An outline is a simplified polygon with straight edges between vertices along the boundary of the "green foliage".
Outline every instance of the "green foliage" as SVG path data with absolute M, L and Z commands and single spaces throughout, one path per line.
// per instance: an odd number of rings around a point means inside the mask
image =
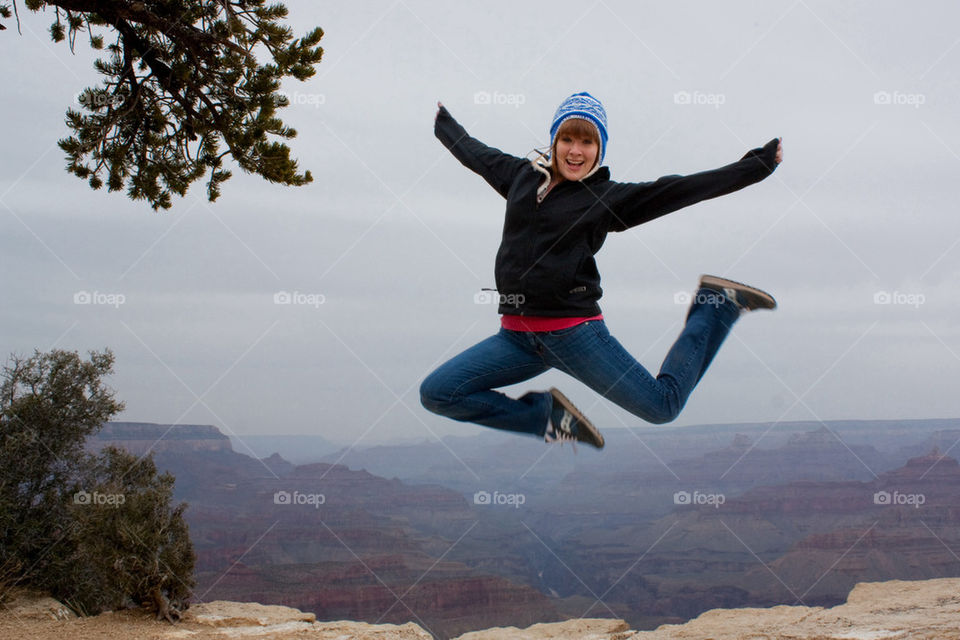
M 105 184 L 110 192 L 125 188 L 132 199 L 146 199 L 154 209 L 171 207 L 171 194 L 184 195 L 191 184 L 209 174 L 207 193 L 211 202 L 219 196 L 221 184 L 233 175 L 222 164 L 228 155 L 245 171 L 284 185 L 302 185 L 313 181 L 309 170 L 301 174 L 284 141 L 297 135 L 277 117 L 277 110 L 288 104 L 279 90 L 283 78 L 292 77 L 302 81 L 312 77 L 322 56 L 322 29 L 316 28 L 298 39 L 284 23 L 288 11 L 283 4 L 266 4 L 265 0 L 155 0 L 151 2 L 118 2 L 110 0 L 28 0 L 24 5 L 33 12 L 48 7 L 56 9 L 49 35 L 56 42 L 67 39 L 72 49 L 78 34 L 87 34 L 90 47 L 108 54 L 94 64 L 104 84 L 81 92 L 82 109 L 67 109 L 66 122 L 73 134 L 58 143 L 68 156 L 68 171 L 85 180 L 96 190 Z M 115 39 L 106 48 L 100 29 L 105 29 Z M 1 4 L 0 17 L 9 17 L 7 4 Z M 261 65 L 257 53 L 268 55 L 270 61 Z
M 84 441 L 114 414 L 122 410 L 123 405 L 114 400 L 112 391 L 103 386 L 101 379 L 111 371 L 114 358 L 109 351 L 91 353 L 89 361 L 83 361 L 76 352 L 56 350 L 47 353 L 36 352 L 31 358 L 13 358 L 4 369 L 0 393 L 0 575 L 8 563 L 18 559 L 29 570 L 42 570 L 44 560 L 64 538 L 68 494 L 81 466 Z
M 80 612 L 87 613 L 145 603 L 171 622 L 184 607 L 191 588 L 194 558 L 183 513 L 187 505 L 172 506 L 173 476 L 158 474 L 152 458 L 141 459 L 111 448 L 94 457 L 84 451 L 84 442 L 123 407 L 101 380 L 112 371 L 114 357 L 110 351 L 92 352 L 86 362 L 75 352 L 56 350 L 26 358 L 13 358 L 4 369 L 0 393 L 0 584 L 25 584 L 49 591 Z
M 140 459 L 120 449 L 108 448 L 92 461 L 85 478 L 80 484 L 71 505 L 71 518 L 75 525 L 72 534 L 72 553 L 57 572 L 59 579 L 55 592 L 75 610 L 92 613 L 131 606 L 144 605 L 156 611 L 158 616 L 172 621 L 184 609 L 194 583 L 192 576 L 195 558 L 183 514 L 187 505 L 172 506 L 174 479 L 168 472 L 158 476 L 152 457 Z

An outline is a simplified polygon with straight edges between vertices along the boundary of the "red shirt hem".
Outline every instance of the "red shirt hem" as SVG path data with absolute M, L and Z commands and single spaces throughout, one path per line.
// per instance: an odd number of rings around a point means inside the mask
M 602 314 L 589 317 L 553 317 L 509 315 L 501 315 L 501 324 L 502 328 L 513 331 L 530 332 L 545 332 L 556 331 L 572 327 L 588 321 L 603 320 Z

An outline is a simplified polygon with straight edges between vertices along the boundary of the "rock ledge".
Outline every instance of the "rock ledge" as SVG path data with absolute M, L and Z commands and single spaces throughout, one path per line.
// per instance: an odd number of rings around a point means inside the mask
M 714 640 L 916 640 L 960 640 L 960 577 L 918 581 L 896 581 L 857 584 L 844 604 L 831 608 L 796 606 L 711 610 L 682 625 L 664 625 L 654 631 L 631 631 L 623 620 L 584 619 L 538 624 L 524 629 L 498 628 L 466 633 L 455 640 Z M 144 612 L 127 611 L 77 619 L 66 607 L 51 598 L 28 591 L 16 591 L 0 608 L 0 637 L 27 640 L 100 639 L 123 640 L 223 640 L 229 638 L 281 640 L 431 640 L 431 635 L 414 623 L 398 625 L 351 622 L 317 622 L 313 614 L 282 606 L 217 601 L 193 606 L 176 626 L 157 622 Z

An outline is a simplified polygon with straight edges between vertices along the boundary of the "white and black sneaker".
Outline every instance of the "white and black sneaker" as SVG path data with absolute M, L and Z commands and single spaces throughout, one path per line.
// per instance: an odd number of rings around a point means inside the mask
M 702 275 L 700 282 L 700 287 L 719 292 L 731 300 L 743 311 L 751 311 L 759 309 L 766 309 L 773 310 L 778 306 L 772 295 L 760 289 L 735 281 L 711 275 Z
M 545 435 L 545 442 L 584 442 L 602 450 L 604 446 L 604 438 L 595 427 L 573 404 L 569 399 L 556 388 L 551 388 L 549 392 L 554 400 L 550 418 Z

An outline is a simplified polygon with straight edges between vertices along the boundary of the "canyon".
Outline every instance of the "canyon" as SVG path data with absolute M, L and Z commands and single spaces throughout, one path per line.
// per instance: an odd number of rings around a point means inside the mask
M 197 601 L 230 600 L 290 606 L 315 614 L 318 620 L 353 620 L 376 624 L 416 624 L 437 639 L 492 627 L 521 627 L 584 618 L 621 619 L 635 631 L 683 623 L 711 609 L 772 606 L 829 607 L 843 603 L 857 582 L 960 577 L 960 465 L 945 452 L 960 439 L 956 421 L 865 423 L 852 422 L 777 425 L 723 425 L 662 433 L 611 433 L 606 454 L 482 436 L 436 442 L 339 451 L 311 464 L 293 465 L 278 454 L 257 458 L 238 453 L 224 435 L 209 425 L 108 425 L 90 447 L 117 445 L 142 452 L 152 448 L 158 466 L 177 476 L 176 498 L 190 503 L 187 516 L 197 554 Z

